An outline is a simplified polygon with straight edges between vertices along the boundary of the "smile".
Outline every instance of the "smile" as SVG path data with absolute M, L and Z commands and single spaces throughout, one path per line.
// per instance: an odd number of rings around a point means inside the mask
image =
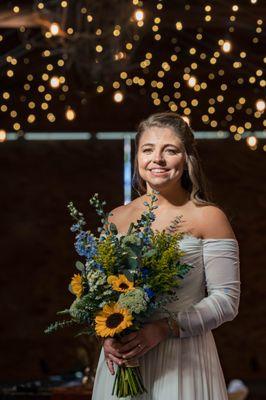
M 151 169 L 150 172 L 154 175 L 160 175 L 165 174 L 169 171 L 168 170 L 160 168 L 153 168 L 155 169 Z

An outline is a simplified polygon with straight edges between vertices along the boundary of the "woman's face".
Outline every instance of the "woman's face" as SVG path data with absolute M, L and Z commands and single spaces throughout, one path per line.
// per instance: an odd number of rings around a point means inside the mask
M 140 176 L 153 188 L 162 188 L 169 185 L 171 183 L 175 183 L 181 179 L 186 159 L 184 150 L 182 150 L 182 145 L 181 141 L 173 131 L 171 128 L 153 127 L 145 131 L 142 135 L 139 144 L 137 156 Z

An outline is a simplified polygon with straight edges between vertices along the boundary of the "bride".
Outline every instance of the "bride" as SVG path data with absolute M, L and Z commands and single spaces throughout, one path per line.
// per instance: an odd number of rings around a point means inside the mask
M 238 313 L 240 294 L 239 250 L 238 243 L 228 219 L 223 210 L 210 200 L 193 133 L 187 123 L 177 113 L 166 112 L 153 114 L 139 124 L 136 140 L 136 150 L 134 168 L 134 183 L 140 196 L 128 204 L 119 206 L 112 211 L 109 221 L 114 222 L 121 234 L 126 234 L 131 221 L 136 222 L 145 209 L 144 202 L 149 200 L 148 194 L 154 189 L 159 191 L 155 220 L 152 224 L 152 228 L 161 231 L 165 229 L 170 232 L 177 230 L 185 233 L 181 241 L 182 248 L 185 252 L 184 261 L 195 266 L 185 278 L 179 292 L 181 299 L 168 305 L 174 317 L 169 319 L 167 315 L 157 312 L 152 319 L 139 330 L 126 336 L 119 342 L 113 338 L 104 339 L 96 374 L 92 399 L 97 400 L 116 399 L 111 395 L 116 365 L 122 365 L 130 359 L 138 358 L 143 379 L 147 392 L 137 398 L 144 400 L 223 400 L 228 399 L 225 381 L 213 335 L 211 331 L 226 322 L 234 319 Z

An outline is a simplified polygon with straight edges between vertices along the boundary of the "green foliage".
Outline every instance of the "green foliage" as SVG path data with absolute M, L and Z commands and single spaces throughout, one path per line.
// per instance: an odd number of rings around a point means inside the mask
M 79 261 L 76 261 L 75 265 L 78 270 L 82 272 L 86 271 L 85 270 L 85 267 L 83 263 Z
M 99 227 L 98 230 L 100 232 L 104 231 L 105 234 L 108 235 L 112 232 L 116 232 L 117 234 L 117 230 L 115 224 L 110 224 L 108 220 L 108 216 L 113 214 L 109 213 L 105 213 L 104 209 L 104 205 L 106 205 L 106 202 L 99 199 L 99 197 L 98 193 L 95 193 L 93 197 L 89 200 L 89 203 L 95 207 L 96 212 L 101 218 L 102 227 Z
M 151 287 L 154 292 L 165 293 L 171 293 L 174 288 L 178 288 L 180 284 L 180 279 L 177 277 L 182 277 L 187 273 L 191 266 L 180 264 L 180 257 L 184 254 L 179 249 L 177 243 L 183 235 L 179 233 L 173 234 L 168 234 L 164 231 L 160 232 L 157 231 L 153 237 L 153 248 L 144 255 L 142 259 L 142 266 L 148 269 L 148 274 L 145 282 Z
M 88 300 L 91 298 L 87 295 L 84 296 L 80 298 L 76 298 L 74 301 L 71 305 L 69 311 L 69 313 L 71 316 L 76 322 L 81 323 L 86 322 L 89 317 L 89 305 Z
M 101 265 L 104 269 L 107 275 L 110 275 L 116 272 L 115 267 L 117 259 L 116 254 L 116 249 L 111 237 L 112 236 L 108 236 L 105 240 L 100 242 L 98 245 L 97 251 L 97 255 L 95 255 L 94 260 Z
M 64 320 L 59 322 L 57 321 L 49 325 L 44 332 L 44 333 L 48 334 L 52 333 L 56 331 L 60 328 L 63 328 L 68 327 L 77 323 L 73 320 Z
M 158 207 L 153 204 L 158 200 L 156 196 L 157 191 L 153 191 L 149 196 L 151 201 L 143 203 L 147 208 L 136 223 L 131 222 L 127 234 L 119 237 L 116 225 L 107 219 L 111 214 L 104 211 L 105 202 L 100 200 L 97 192 L 90 200 L 90 204 L 94 206 L 103 226 L 97 230 L 101 232 L 99 238 L 95 236 L 89 231 L 83 231 L 83 227 L 86 223 L 83 216 L 70 201 L 68 206 L 70 214 L 76 223 L 71 227 L 72 232 L 76 232 L 81 241 L 81 247 L 84 239 L 85 251 L 80 250 L 80 242 L 76 247 L 79 254 L 86 257 L 85 263 L 77 261 L 75 265 L 80 272 L 81 280 L 78 275 L 73 283 L 78 290 L 74 292 L 69 284 L 69 289 L 73 294 L 79 294 L 79 284 L 81 297 L 76 297 L 69 308 L 57 313 L 63 315 L 70 314 L 71 320 L 52 323 L 44 333 L 51 333 L 60 328 L 74 324 L 85 324 L 88 328 L 79 334 L 95 334 L 95 316 L 103 309 L 104 305 L 117 302 L 121 296 L 122 301 L 131 306 L 131 310 L 134 316 L 134 323 L 133 328 L 140 327 L 155 310 L 171 301 L 176 300 L 175 291 L 180 285 L 181 281 L 193 266 L 181 262 L 181 258 L 184 254 L 179 247 L 179 242 L 183 234 L 179 233 L 170 234 L 165 231 L 161 232 L 151 229 L 151 225 L 155 218 L 153 210 Z M 118 291 L 114 290 L 107 280 L 108 276 L 113 275 L 118 276 L 118 274 L 124 274 L 130 282 L 135 283 L 132 293 L 123 295 Z

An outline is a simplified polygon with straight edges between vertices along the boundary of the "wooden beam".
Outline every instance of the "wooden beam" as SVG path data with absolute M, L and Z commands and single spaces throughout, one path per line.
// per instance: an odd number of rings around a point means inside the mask
M 23 26 L 27 28 L 36 28 L 40 26 L 40 18 L 38 13 L 34 12 L 31 11 L 33 10 L 22 10 L 24 11 L 18 14 L 14 14 L 14 12 L 8 11 L 1 11 L 0 14 L 0 28 L 18 28 L 22 26 Z

